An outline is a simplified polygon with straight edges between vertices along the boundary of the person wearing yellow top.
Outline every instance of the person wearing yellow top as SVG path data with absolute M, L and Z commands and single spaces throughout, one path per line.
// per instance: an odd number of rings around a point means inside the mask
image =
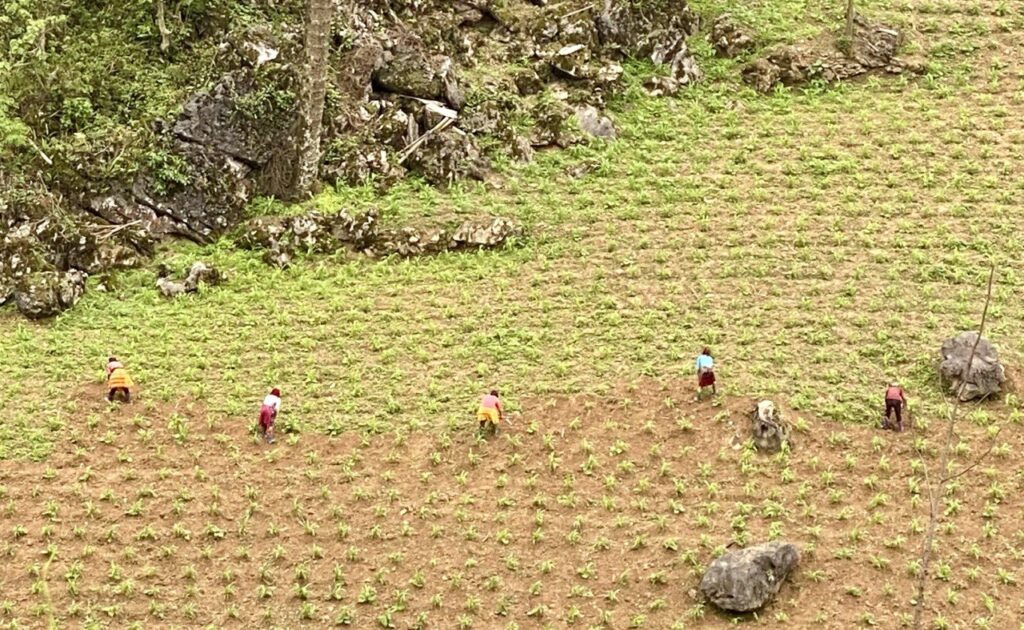
M 109 357 L 106 369 L 107 375 L 107 385 L 108 391 L 107 400 L 112 403 L 120 392 L 123 395 L 125 403 L 129 403 L 131 398 L 130 389 L 134 384 L 129 374 L 122 363 L 114 357 Z

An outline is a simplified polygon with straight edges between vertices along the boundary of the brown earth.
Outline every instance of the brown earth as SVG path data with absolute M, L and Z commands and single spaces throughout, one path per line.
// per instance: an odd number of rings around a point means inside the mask
M 90 385 L 75 394 L 79 423 L 46 463 L 0 462 L 0 550 L 7 561 L 0 573 L 0 623 L 39 628 L 52 620 L 62 626 L 165 626 L 286 627 L 326 625 L 351 612 L 353 627 L 644 627 L 726 627 L 732 619 L 693 599 L 703 566 L 726 547 L 776 537 L 798 543 L 804 550 L 803 565 L 758 620 L 838 629 L 871 624 L 893 628 L 909 613 L 914 581 L 909 569 L 920 553 L 927 492 L 920 461 L 934 474 L 944 426 L 936 419 L 919 418 L 916 430 L 901 435 L 860 427 L 842 427 L 784 409 L 797 428 L 794 451 L 787 456 L 760 456 L 739 444 L 751 399 L 693 403 L 690 383 L 663 385 L 645 382 L 599 397 L 524 400 L 512 427 L 486 442 L 475 438 L 472 418 L 443 432 L 367 436 L 280 435 L 273 447 L 259 442 L 252 433 L 253 418 L 219 418 L 186 401 L 163 403 L 140 394 L 132 405 L 106 406 L 101 386 Z M 1007 629 L 1021 612 L 1020 555 L 1023 471 L 1008 457 L 1024 448 L 1020 426 L 1008 423 L 981 464 L 957 479 L 940 503 L 948 513 L 940 530 L 925 618 L 962 624 L 980 617 Z M 966 449 L 955 461 L 963 467 L 990 447 L 984 430 L 965 419 L 958 428 Z M 374 601 L 358 603 L 373 588 Z

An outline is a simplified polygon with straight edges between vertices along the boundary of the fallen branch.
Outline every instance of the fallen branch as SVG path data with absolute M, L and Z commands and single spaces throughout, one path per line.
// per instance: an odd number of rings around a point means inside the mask
M 455 119 L 446 117 L 408 146 L 400 153 L 398 163 L 400 165 L 434 134 L 439 132 L 454 124 Z
M 589 4 L 579 9 L 575 10 L 563 15 L 559 19 L 561 20 L 566 19 L 585 12 L 592 10 L 595 6 L 593 4 Z
M 92 231 L 97 235 L 97 240 L 102 241 L 111 238 L 112 236 L 125 229 L 141 224 L 142 220 L 135 220 L 127 223 L 111 226 L 91 226 Z
M 53 161 L 39 146 L 31 137 L 25 136 L 25 138 L 28 142 L 39 154 L 46 163 L 47 165 L 51 166 L 53 165 Z

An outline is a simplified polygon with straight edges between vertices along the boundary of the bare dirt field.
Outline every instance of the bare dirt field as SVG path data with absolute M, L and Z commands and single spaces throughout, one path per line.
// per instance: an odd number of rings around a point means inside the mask
M 0 622 L 16 627 L 288 627 L 309 626 L 483 628 L 519 627 L 722 628 L 737 621 L 694 599 L 702 568 L 729 546 L 773 539 L 793 541 L 803 548 L 802 564 L 771 607 L 738 621 L 810 627 L 898 626 L 908 619 L 928 511 L 926 474 L 937 474 L 940 423 L 898 435 L 866 427 L 841 427 L 787 410 L 796 431 L 791 454 L 759 455 L 742 441 L 752 400 L 738 398 L 694 403 L 689 382 L 664 385 L 648 381 L 602 396 L 522 400 L 522 413 L 496 437 L 478 441 L 471 418 L 436 432 L 399 432 L 371 437 L 282 434 L 272 447 L 254 439 L 251 419 L 213 417 L 198 405 L 152 403 L 143 392 L 131 406 L 107 406 L 93 385 L 78 394 L 78 425 L 45 463 L 5 464 L 0 473 L 0 550 L 11 571 L 0 571 Z M 985 429 L 965 419 L 958 428 L 954 474 L 994 446 L 978 466 L 955 480 L 939 503 L 944 511 L 927 599 L 928 616 L 956 627 L 1010 628 L 1024 611 L 1020 585 L 1024 470 L 1007 465 L 1007 455 L 1024 447 L 1024 432 L 1010 425 L 992 442 Z

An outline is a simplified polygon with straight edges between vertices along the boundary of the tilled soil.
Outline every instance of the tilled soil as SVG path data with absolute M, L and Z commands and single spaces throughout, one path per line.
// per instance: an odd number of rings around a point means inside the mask
M 862 624 L 895 627 L 912 612 L 913 574 L 928 518 L 925 470 L 934 477 L 945 429 L 940 419 L 917 419 L 919 427 L 900 435 L 866 427 L 834 425 L 784 408 L 796 431 L 790 455 L 761 455 L 744 446 L 749 398 L 693 402 L 691 385 L 646 382 L 606 396 L 519 401 L 524 411 L 488 441 L 476 438 L 473 417 L 443 432 L 366 436 L 280 435 L 272 446 L 253 435 L 254 418 L 214 418 L 198 405 L 153 402 L 142 392 L 131 405 L 107 406 L 95 385 L 76 393 L 79 423 L 45 463 L 0 463 L 0 624 L 42 626 L 159 627 L 297 627 L 347 623 L 357 628 L 726 627 L 733 618 L 695 599 L 702 568 L 726 548 L 778 538 L 802 546 L 803 563 L 771 606 L 742 620 L 847 629 Z M 1016 459 L 1024 445 L 1019 425 L 1007 424 L 982 462 L 956 479 L 938 501 L 942 512 L 924 619 L 964 626 L 982 618 L 993 628 L 1010 628 L 1021 615 L 1022 471 Z M 962 471 L 991 447 L 984 429 L 965 421 L 953 472 Z

